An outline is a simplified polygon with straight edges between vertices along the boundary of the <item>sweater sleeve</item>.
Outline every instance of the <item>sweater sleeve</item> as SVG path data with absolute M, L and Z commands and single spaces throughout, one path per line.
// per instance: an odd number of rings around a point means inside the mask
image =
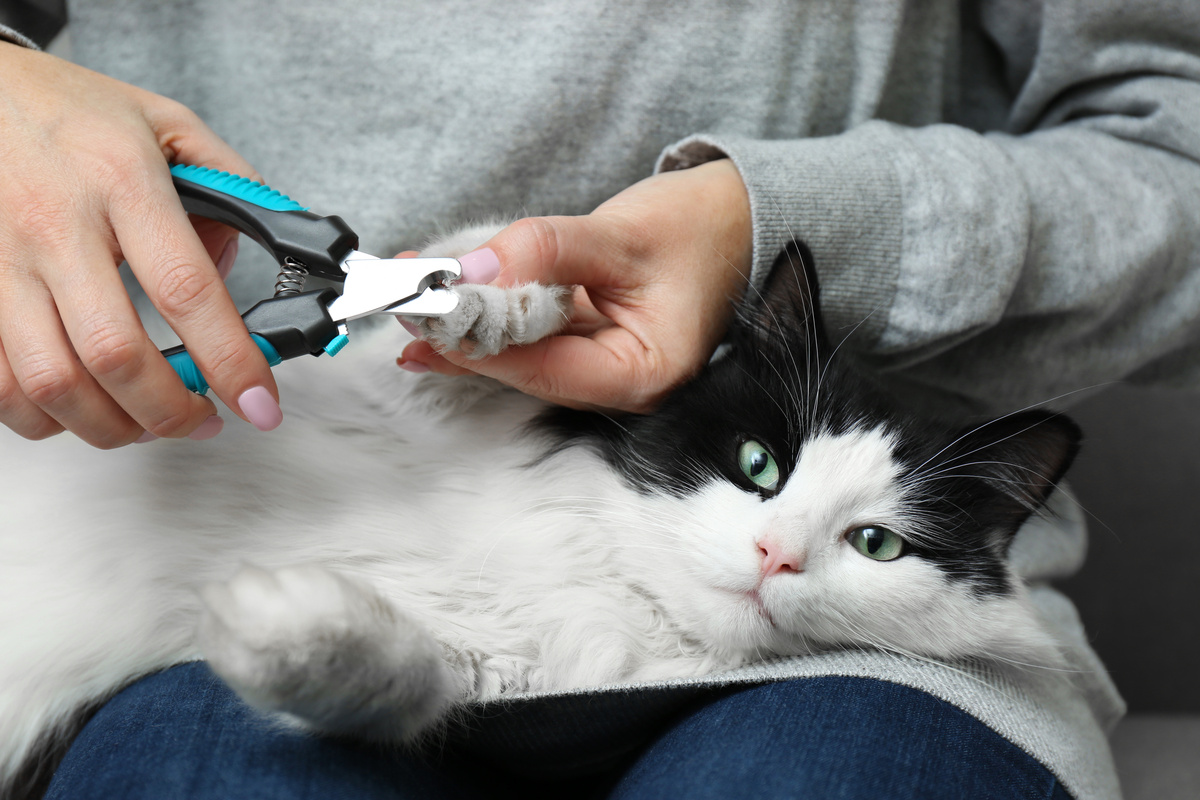
M 50 42 L 65 26 L 67 19 L 66 0 L 4 0 L 0 5 L 0 41 L 5 41 L 33 49 L 39 49 Z
M 0 24 L 0 41 L 5 42 L 32 49 L 41 49 L 34 41 L 18 31 L 1 23 Z
M 754 219 L 755 279 L 760 286 L 773 259 L 792 235 L 806 242 L 815 258 L 826 325 L 859 359 L 902 384 L 949 393 L 977 411 L 1041 403 L 1116 380 L 1195 388 L 1200 386 L 1200 4 L 1192 0 L 1046 0 L 1039 9 L 1019 0 L 984 0 L 980 19 L 1002 58 L 996 61 L 1013 96 L 1002 131 L 976 131 L 950 124 L 913 128 L 875 120 L 829 138 L 766 141 L 699 134 L 667 148 L 658 168 L 680 168 L 725 155 L 733 159 L 749 188 Z

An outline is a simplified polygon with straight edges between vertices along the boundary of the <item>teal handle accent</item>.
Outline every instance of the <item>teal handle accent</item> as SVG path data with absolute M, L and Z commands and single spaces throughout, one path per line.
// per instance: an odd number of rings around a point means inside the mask
M 167 356 L 167 361 L 174 369 L 188 389 L 198 394 L 205 395 L 209 389 L 209 385 L 190 355 L 187 351 L 183 350 Z M 263 337 L 257 334 L 250 335 L 268 362 L 269 366 L 273 367 L 281 363 L 282 359 L 274 347 Z
M 227 172 L 195 165 L 175 165 L 170 168 L 172 175 L 246 201 L 263 208 L 274 211 L 305 211 L 310 210 L 287 196 L 261 183 Z
M 348 336 L 344 334 L 340 334 L 323 347 L 325 352 L 332 357 L 337 355 L 350 341 Z

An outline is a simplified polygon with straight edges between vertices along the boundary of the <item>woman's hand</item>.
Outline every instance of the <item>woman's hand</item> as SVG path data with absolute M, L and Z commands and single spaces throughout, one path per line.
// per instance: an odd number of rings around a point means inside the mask
M 752 253 L 752 225 L 748 196 L 737 169 L 726 159 L 686 170 L 655 175 L 619 193 L 587 216 L 531 218 L 518 221 L 493 238 L 469 259 L 479 261 L 494 253 L 500 264 L 497 286 L 535 282 L 576 286 L 576 313 L 564 334 L 475 361 L 455 352 L 437 353 L 425 342 L 410 343 L 400 359 L 401 365 L 448 374 L 477 373 L 490 376 L 530 394 L 565 405 L 649 412 L 673 387 L 695 374 L 705 364 L 722 337 L 749 276 Z
M 264 429 L 278 423 L 277 391 L 268 366 L 248 335 L 213 262 L 227 269 L 236 253 L 236 232 L 204 220 L 193 227 L 178 200 L 168 170 L 170 162 L 202 164 L 254 177 L 252 168 L 187 109 L 177 103 L 38 52 L 0 43 L 0 207 L 0 422 L 27 438 L 43 438 L 66 428 L 97 447 L 116 447 L 149 435 L 170 437 L 215 435 L 221 425 L 213 402 L 187 391 L 145 332 L 119 277 L 117 266 L 126 259 L 149 297 L 178 334 L 222 401 Z

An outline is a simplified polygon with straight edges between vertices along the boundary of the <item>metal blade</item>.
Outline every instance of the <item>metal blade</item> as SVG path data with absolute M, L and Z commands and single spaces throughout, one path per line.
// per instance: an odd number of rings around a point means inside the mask
M 418 297 L 384 309 L 381 313 L 423 317 L 434 316 L 442 316 L 451 312 L 457 307 L 459 300 L 458 296 L 447 288 L 437 287 L 429 287 Z
M 417 299 L 428 289 L 445 281 L 453 280 L 461 276 L 461 266 L 455 258 L 426 258 L 382 259 L 354 250 L 341 265 L 346 275 L 343 294 L 328 306 L 329 315 L 336 321 L 340 322 L 365 316 Z

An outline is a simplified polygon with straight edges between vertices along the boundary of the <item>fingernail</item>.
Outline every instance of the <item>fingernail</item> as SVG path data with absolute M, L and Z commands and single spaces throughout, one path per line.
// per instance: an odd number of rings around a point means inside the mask
M 425 373 L 430 371 L 430 367 L 420 362 L 414 361 L 407 361 L 403 359 L 397 359 L 397 364 L 400 368 L 413 373 Z
M 398 316 L 397 315 L 396 319 L 404 329 L 416 338 L 421 338 L 422 334 L 420 330 L 417 326 Z
M 239 248 L 239 236 L 235 236 L 225 247 L 220 256 L 216 264 L 216 268 L 222 281 L 226 279 L 232 268 L 237 256 Z
M 211 415 L 187 437 L 192 440 L 199 441 L 210 439 L 214 437 L 220 433 L 224 425 L 224 420 L 219 416 L 215 415 Z
M 241 411 L 252 424 L 261 431 L 270 431 L 277 427 L 282 421 L 282 412 L 279 405 L 265 387 L 257 386 L 243 392 L 239 397 L 237 402 Z
M 498 258 L 494 251 L 489 248 L 481 248 L 458 258 L 462 268 L 462 283 L 488 284 L 499 275 L 500 266 Z
M 154 434 L 148 431 L 144 431 L 142 435 L 137 438 L 134 442 L 136 444 L 141 444 L 153 441 L 159 438 Z

